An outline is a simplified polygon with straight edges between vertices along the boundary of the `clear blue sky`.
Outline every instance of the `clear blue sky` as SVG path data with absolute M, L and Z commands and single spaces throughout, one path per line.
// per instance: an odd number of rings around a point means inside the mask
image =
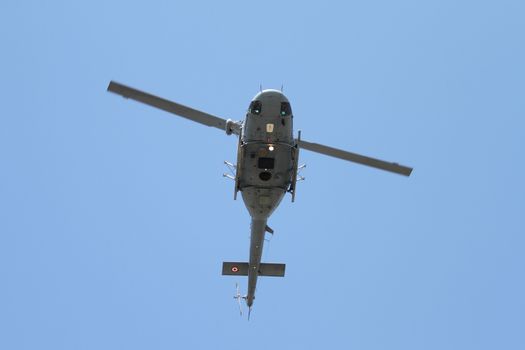
M 103 1 L 2 1 L 0 5 L 0 349 L 7 349 L 334 349 L 525 349 L 525 154 L 525 3 L 521 1 L 389 1 L 379 0 L 362 2 L 244 1 Z M 236 281 L 246 290 L 246 279 L 220 276 L 222 260 L 247 260 L 249 239 L 249 216 L 241 200 L 233 201 L 233 182 L 222 178 L 224 160 L 235 161 L 235 138 L 105 92 L 112 79 L 227 118 L 241 119 L 260 83 L 266 88 L 285 88 L 304 138 L 415 167 L 412 177 L 406 178 L 303 151 L 306 181 L 299 184 L 296 204 L 287 196 L 269 222 L 276 233 L 264 252 L 263 261 L 287 263 L 287 276 L 282 279 L 261 278 L 250 323 L 240 317 L 233 297 Z

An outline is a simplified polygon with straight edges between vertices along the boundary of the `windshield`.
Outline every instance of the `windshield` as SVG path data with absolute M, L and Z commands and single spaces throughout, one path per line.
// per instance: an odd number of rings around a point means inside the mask
M 249 108 L 251 114 L 259 115 L 261 113 L 262 109 L 262 103 L 259 101 L 252 101 Z
M 288 102 L 281 102 L 281 106 L 280 115 L 284 117 L 292 114 L 291 107 L 290 103 Z

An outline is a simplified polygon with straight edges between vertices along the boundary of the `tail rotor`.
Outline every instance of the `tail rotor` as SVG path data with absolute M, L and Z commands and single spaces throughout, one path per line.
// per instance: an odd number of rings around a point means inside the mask
M 242 318 L 243 314 L 242 305 L 241 299 L 245 299 L 244 298 L 240 293 L 240 291 L 238 283 L 236 283 L 236 293 L 234 297 L 237 301 L 239 306 L 240 315 Z

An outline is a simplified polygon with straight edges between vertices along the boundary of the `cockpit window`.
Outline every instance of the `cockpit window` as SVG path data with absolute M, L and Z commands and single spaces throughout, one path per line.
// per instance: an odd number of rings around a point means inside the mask
M 252 101 L 249 108 L 251 114 L 259 115 L 261 113 L 262 109 L 262 103 L 259 101 Z
M 290 103 L 288 102 L 281 102 L 281 107 L 280 114 L 282 117 L 289 116 L 292 114 L 291 107 Z

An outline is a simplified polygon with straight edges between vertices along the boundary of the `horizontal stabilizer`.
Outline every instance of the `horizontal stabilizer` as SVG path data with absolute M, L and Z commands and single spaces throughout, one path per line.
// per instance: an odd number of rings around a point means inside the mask
M 261 263 L 260 265 L 259 272 L 259 276 L 284 277 L 285 273 L 285 264 L 269 263 Z
M 249 264 L 244 262 L 223 262 L 222 276 L 223 275 L 248 276 Z M 284 277 L 285 273 L 285 264 L 265 263 L 261 263 L 259 266 L 259 271 L 258 275 L 261 276 Z
M 222 276 L 223 275 L 230 275 L 247 276 L 248 274 L 249 263 L 237 262 L 223 262 Z

